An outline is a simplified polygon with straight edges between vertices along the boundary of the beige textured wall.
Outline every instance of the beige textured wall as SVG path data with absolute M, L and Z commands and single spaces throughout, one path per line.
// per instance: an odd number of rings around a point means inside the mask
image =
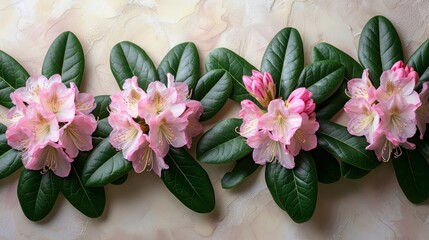
M 364 25 L 372 16 L 380 14 L 390 18 L 400 35 L 406 58 L 429 36 L 429 2 L 422 0 L 413 1 L 387 0 L 382 1 L 360 0 L 257 1 L 211 0 L 156 1 L 146 0 L 38 1 L 0 1 L 0 49 L 15 57 L 31 74 L 39 74 L 45 54 L 50 44 L 60 32 L 69 30 L 74 32 L 83 44 L 86 60 L 84 90 L 94 94 L 110 94 L 118 89 L 109 67 L 109 51 L 119 41 L 128 40 L 142 46 L 157 65 L 171 47 L 186 40 L 195 42 L 199 50 L 202 64 L 209 51 L 217 47 L 227 47 L 237 52 L 258 67 L 265 48 L 273 36 L 282 28 L 288 26 L 297 28 L 303 38 L 307 63 L 311 62 L 311 50 L 313 45 L 321 41 L 329 42 L 355 57 L 360 33 Z M 361 180 L 355 181 L 344 180 L 332 185 L 319 184 L 318 204 L 313 219 L 303 224 L 295 224 L 273 201 L 265 185 L 263 170 L 256 173 L 246 183 L 234 190 L 223 190 L 220 186 L 220 178 L 231 166 L 204 165 L 212 180 L 215 188 L 217 207 L 213 213 L 204 215 L 193 213 L 176 200 L 163 185 L 161 181 L 154 173 L 132 174 L 123 186 L 106 186 L 107 204 L 104 215 L 98 219 L 88 219 L 75 210 L 63 197 L 59 198 L 51 214 L 41 223 L 33 223 L 26 219 L 20 209 L 16 194 L 17 174 L 0 181 L 0 239 L 197 239 L 201 238 L 232 239 L 426 239 L 429 234 L 429 204 L 417 206 L 407 202 L 396 181 L 391 163 L 386 163 Z M 224 115 L 237 115 L 237 106 L 230 101 L 216 120 L 222 119 Z M 215 121 L 205 123 L 206 128 Z

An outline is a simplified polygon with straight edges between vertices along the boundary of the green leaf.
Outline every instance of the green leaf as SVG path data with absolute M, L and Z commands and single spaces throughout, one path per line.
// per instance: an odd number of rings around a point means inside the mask
M 63 82 L 69 87 L 70 82 L 74 82 L 79 89 L 80 87 L 83 76 L 85 62 L 84 61 L 84 53 L 81 44 L 76 36 L 71 32 L 64 32 L 58 36 L 51 45 L 45 57 L 43 64 L 42 70 L 42 74 L 48 78 L 55 74 L 60 74 Z
M 286 169 L 278 163 L 273 163 L 267 164 L 265 178 L 268 188 L 273 198 L 279 207 L 286 211 L 293 221 L 300 223 L 307 221 L 312 217 L 315 209 L 317 198 L 317 193 L 318 189 L 316 168 L 311 155 L 305 152 L 301 152 L 295 159 L 296 165 L 294 169 Z
M 113 74 L 117 82 L 119 87 L 122 89 L 125 80 L 134 76 L 138 77 L 138 83 L 140 87 L 144 90 L 146 90 L 150 82 L 158 80 L 158 75 L 155 67 L 152 61 L 143 49 L 133 43 L 127 41 L 123 41 L 115 45 L 112 49 L 110 55 L 110 67 Z
M 20 203 L 22 209 L 26 217 L 32 221 L 38 221 L 42 219 L 50 212 L 53 207 L 57 197 L 59 193 L 59 188 L 58 177 L 54 175 L 52 171 L 49 171 L 45 174 L 41 174 L 40 171 L 34 171 L 23 169 L 19 179 L 17 191 L 18 199 Z
M 175 78 L 175 82 L 184 82 L 188 84 L 189 89 L 194 89 L 196 85 L 200 75 L 200 65 L 198 52 L 196 47 L 194 43 L 189 42 L 185 42 L 178 45 L 172 48 L 161 61 L 158 67 L 158 72 L 160 81 L 167 85 L 167 73 L 172 74 Z
M 253 159 L 252 154 L 249 154 L 244 157 L 238 160 L 235 165 L 231 172 L 228 172 L 222 177 L 221 182 L 222 188 L 227 189 L 233 188 L 241 183 L 249 176 L 258 169 L 259 165 L 255 163 Z
M 318 120 L 320 125 L 319 129 L 316 133 L 317 138 L 318 142 L 318 146 L 323 148 L 337 159 L 345 162 L 359 168 L 366 170 L 371 170 L 380 165 L 373 151 L 368 151 L 364 149 L 368 144 L 364 137 L 360 137 L 352 136 L 349 132 L 348 134 L 347 128 L 332 122 L 324 120 Z
M 340 165 L 334 156 L 333 156 L 322 148 L 318 147 L 314 149 L 309 152 L 314 160 L 316 166 L 318 181 L 326 184 L 333 183 L 339 180 L 341 177 Z
M 314 46 L 313 51 L 313 58 L 314 62 L 320 61 L 327 60 L 335 61 L 341 63 L 345 68 L 345 79 L 348 80 L 355 78 L 360 78 L 362 75 L 364 70 L 361 65 L 350 56 L 344 52 L 337 48 L 327 43 L 319 43 Z
M 409 65 L 414 68 L 414 69 L 419 75 L 419 82 L 417 87 L 415 88 L 419 89 L 420 88 L 422 83 L 429 81 L 429 39 L 428 39 L 415 51 L 409 59 L 407 63 Z
M 227 119 L 219 123 L 211 129 L 204 134 L 200 139 L 197 146 L 196 155 L 198 160 L 205 163 L 214 164 L 221 164 L 226 163 L 233 162 L 245 156 L 251 152 L 251 148 L 246 144 L 244 140 L 237 131 L 242 123 L 242 119 L 230 118 L 232 119 Z
M 195 212 L 204 213 L 211 212 L 215 206 L 215 200 L 213 187 L 207 174 L 203 168 L 198 164 L 186 150 L 182 148 L 171 148 L 166 157 L 165 158 L 166 163 L 170 168 L 162 171 L 161 176 L 162 179 L 167 188 L 186 206 Z
M 428 179 L 429 173 L 429 165 L 425 158 L 417 151 L 402 149 L 402 155 L 397 158 L 393 157 L 392 160 L 397 180 L 402 190 L 410 202 L 415 203 L 415 204 L 424 202 L 429 196 L 429 183 Z
M 108 117 L 110 113 L 109 114 L 108 107 L 111 102 L 110 96 L 108 95 L 99 95 L 101 96 L 96 96 L 95 99 L 96 106 L 92 113 L 95 117 L 96 119 L 100 120 Z
M 0 179 L 4 178 L 10 175 L 20 168 L 22 165 L 21 157 L 21 153 L 8 145 L 5 132 L 7 127 L 5 125 L 1 124 L 0 125 Z
M 0 50 L 0 105 L 1 105 L 7 108 L 10 108 L 14 106 L 10 98 L 10 93 L 17 89 L 17 88 L 25 86 L 26 81 L 29 77 L 29 75 L 25 69 L 13 58 L 7 54 Z
M 200 121 L 204 121 L 209 119 L 215 115 L 224 105 L 228 99 L 231 93 L 232 89 L 232 82 L 231 78 L 229 74 L 222 70 L 212 70 L 206 74 L 198 81 L 193 98 L 201 102 L 202 106 L 203 104 L 204 111 L 200 118 Z
M 126 181 L 128 178 L 128 174 L 126 174 L 122 176 L 112 182 L 111 183 L 111 184 L 116 185 L 121 185 L 126 182 Z
M 109 137 L 110 132 L 113 130 L 109 123 L 108 122 L 108 118 L 105 118 L 98 121 L 97 122 L 97 127 L 94 133 L 93 132 L 93 137 L 105 138 Z
M 326 100 L 335 93 L 335 92 L 340 86 L 344 78 L 345 69 L 343 65 L 337 62 L 325 60 L 323 61 L 315 62 L 305 67 L 300 76 L 298 82 L 297 87 L 305 87 L 313 93 L 313 99 L 316 104 L 319 104 Z
M 286 99 L 295 88 L 304 65 L 304 53 L 302 40 L 298 31 L 293 28 L 284 28 L 277 33 L 268 45 L 263 57 L 261 67 L 261 71 L 270 73 L 276 83 L 276 87 L 278 95 Z
M 133 167 L 129 161 L 125 160 L 121 152 L 116 151 L 110 144 L 108 138 L 106 138 L 93 149 L 86 162 L 83 169 L 82 178 L 85 186 L 90 187 L 101 187 L 105 185 L 114 181 L 120 177 L 126 174 Z
M 347 81 L 343 81 L 342 85 L 341 85 L 335 93 L 330 98 L 323 102 L 323 104 L 316 106 L 316 111 L 315 109 L 317 119 L 323 119 L 328 120 L 335 116 L 340 110 L 344 108 L 345 103 L 350 99 L 345 93 L 347 85 Z
M 362 168 L 358 168 L 345 162 L 342 162 L 340 163 L 341 167 L 341 172 L 342 176 L 348 179 L 359 179 L 363 177 L 369 173 L 371 171 L 360 169 Z
M 345 90 L 347 86 L 347 81 L 354 78 L 359 78 L 362 76 L 363 70 L 362 66 L 356 61 L 351 57 L 342 51 L 335 47 L 327 43 L 318 43 L 313 49 L 313 58 L 315 62 L 318 61 L 329 60 L 338 62 L 342 64 L 345 68 L 345 80 L 336 92 L 332 96 L 321 105 L 318 105 L 316 109 L 316 114 L 318 119 L 328 119 L 332 118 L 335 114 L 343 108 L 345 103 L 349 100 L 349 97 L 345 94 Z
M 403 59 L 402 47 L 400 39 L 392 23 L 386 18 L 382 16 L 375 16 L 369 20 L 362 30 L 359 43 L 358 54 L 359 59 L 364 68 L 368 68 L 371 80 L 372 80 L 376 89 L 380 84 L 380 78 L 382 71 L 389 70 L 393 65 L 396 62 Z
M 105 193 L 103 187 L 86 187 L 83 182 L 82 177 L 82 172 L 84 159 L 79 159 L 79 155 L 73 163 L 70 175 L 67 177 L 62 179 L 61 191 L 67 200 L 77 209 L 82 213 L 88 217 L 95 218 L 101 216 L 103 212 L 105 205 Z
M 252 70 L 257 69 L 249 63 L 243 58 L 232 51 L 228 49 L 224 48 L 218 48 L 211 51 L 207 57 L 205 66 L 207 71 L 210 71 L 216 69 L 220 69 L 224 70 L 230 74 L 232 78 L 233 82 L 233 87 L 232 92 L 230 97 L 235 101 L 240 103 L 242 100 L 249 99 L 255 102 L 257 102 L 247 91 L 242 80 L 243 75 L 250 76 L 252 75 Z

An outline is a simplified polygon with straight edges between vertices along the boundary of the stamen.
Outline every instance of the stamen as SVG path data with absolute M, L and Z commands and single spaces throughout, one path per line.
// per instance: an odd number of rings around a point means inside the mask
M 386 138 L 386 140 L 383 146 L 382 151 L 382 158 L 383 162 L 388 162 L 390 160 L 392 149 L 392 145 Z
M 402 154 L 402 150 L 400 146 L 398 147 L 396 147 L 395 150 L 396 150 L 394 154 L 394 157 L 397 158 L 401 156 Z

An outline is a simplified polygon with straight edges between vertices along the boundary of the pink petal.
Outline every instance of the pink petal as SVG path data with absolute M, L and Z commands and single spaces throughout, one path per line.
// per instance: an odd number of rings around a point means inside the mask
M 54 113 L 56 116 L 59 122 L 68 122 L 72 120 L 75 114 L 75 105 L 74 101 L 75 99 L 75 95 L 74 90 L 67 88 L 63 83 L 57 82 L 50 85 L 50 87 L 46 89 L 39 92 L 39 96 L 41 104 L 44 108 Z
M 79 151 L 88 151 L 93 148 L 91 135 L 95 130 L 97 126 L 97 123 L 94 117 L 91 115 L 78 114 L 73 120 L 72 122 L 63 127 L 60 131 L 61 136 L 60 137 L 60 141 L 62 145 L 63 145 L 65 149 L 67 154 L 72 158 L 74 158 L 78 155 Z

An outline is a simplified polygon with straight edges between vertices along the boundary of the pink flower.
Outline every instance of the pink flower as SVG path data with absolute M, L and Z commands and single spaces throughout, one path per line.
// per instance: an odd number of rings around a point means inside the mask
M 59 127 L 57 119 L 55 115 L 51 112 L 47 111 L 41 106 L 37 104 L 30 104 L 26 111 L 26 115 L 16 125 L 28 129 L 29 131 L 31 143 L 33 145 L 43 145 L 49 142 L 57 142 L 59 139 Z
M 79 112 L 85 114 L 89 114 L 94 110 L 96 106 L 94 97 L 92 94 L 84 93 L 80 93 L 76 85 L 72 82 L 70 84 L 70 88 L 74 91 L 75 95 L 75 104 L 76 112 Z
M 378 160 L 380 161 L 387 162 L 390 160 L 393 150 L 395 150 L 394 157 L 399 157 L 402 153 L 401 149 L 399 146 L 395 146 L 386 136 L 382 129 L 378 129 L 374 134 L 374 138 L 373 136 L 374 141 L 364 149 L 370 150 L 374 150 Z M 414 149 L 415 145 L 411 143 L 407 142 L 404 142 L 399 145 L 407 149 Z
M 56 74 L 54 74 L 49 80 L 44 76 L 32 76 L 26 81 L 26 85 L 27 86 L 16 89 L 12 94 L 14 95 L 18 95 L 22 100 L 28 104 L 35 103 L 39 103 L 39 91 L 46 89 L 52 84 L 55 83 L 61 83 L 61 79 L 60 75 Z
M 252 69 L 252 76 L 243 76 L 243 82 L 248 92 L 260 102 L 262 106 L 267 107 L 270 101 L 276 99 L 276 91 L 275 84 L 270 73 L 267 72 L 263 73 Z
M 159 176 L 161 176 L 161 169 L 168 169 L 168 165 L 164 161 L 162 157 L 159 157 L 151 147 L 147 136 L 144 137 L 139 139 L 139 143 L 136 151 L 135 151 L 130 155 L 128 160 L 132 162 L 133 167 L 136 173 L 140 173 L 147 169 L 148 171 L 152 170 Z
M 366 136 L 368 142 L 372 143 L 373 139 L 373 135 L 378 127 L 379 127 L 380 117 L 383 113 L 377 105 L 372 106 L 363 98 L 355 98 L 348 101 L 345 105 L 344 109 L 350 118 L 348 125 L 348 130 L 352 135 L 361 136 Z
M 243 119 L 243 123 L 240 127 L 240 135 L 243 137 L 247 138 L 255 134 L 258 130 L 258 125 L 259 119 L 263 114 L 264 113 L 256 104 L 249 100 L 245 100 L 241 101 L 241 103 L 242 108 L 239 113 L 239 117 Z
M 182 82 L 175 82 L 174 78 L 171 74 L 167 74 L 167 86 L 158 81 L 152 82 L 149 85 L 146 93 L 137 86 L 137 76 L 126 81 L 123 87 L 124 91 L 115 93 L 111 96 L 112 102 L 109 107 L 111 111 L 109 118 L 109 123 L 113 129 L 110 135 L 110 143 L 117 149 L 123 151 L 124 158 L 132 162 L 135 172 L 140 173 L 146 169 L 153 170 L 160 177 L 162 169 L 168 169 L 168 165 L 163 160 L 171 146 L 176 147 L 182 147 L 186 145 L 190 149 L 192 142 L 192 138 L 202 132 L 202 126 L 199 122 L 200 117 L 203 112 L 203 108 L 200 102 L 189 100 L 189 92 L 187 84 Z
M 116 112 L 121 111 L 128 114 L 133 118 L 138 117 L 138 104 L 140 100 L 145 98 L 146 94 L 138 85 L 136 76 L 125 80 L 123 87 L 124 90 L 119 92 L 114 93 L 111 97 L 112 101 L 110 107 L 111 111 Z
M 417 107 L 412 104 L 408 104 L 398 95 L 394 95 L 392 98 L 385 102 L 379 104 L 379 108 L 384 113 L 381 116 L 381 127 L 384 131 L 388 140 L 392 142 L 394 146 L 399 146 L 400 143 L 404 142 L 415 134 L 416 130 L 416 116 L 415 111 Z
M 416 111 L 416 116 L 417 126 L 419 130 L 420 134 L 420 139 L 423 139 L 424 134 L 426 130 L 426 124 L 429 123 L 429 82 L 425 82 L 423 85 L 423 89 L 421 91 L 419 95 L 420 100 L 422 104 L 421 105 Z
M 18 122 L 21 118 L 25 116 L 26 106 L 22 100 L 19 95 L 13 94 L 16 92 L 12 92 L 10 96 L 12 100 L 12 102 L 16 105 L 10 109 L 7 114 L 7 119 L 8 117 L 9 122 L 13 124 Z
M 310 119 L 306 113 L 301 113 L 302 121 L 301 128 L 297 129 L 295 133 L 291 139 L 290 143 L 287 147 L 292 156 L 298 155 L 301 149 L 308 151 L 314 149 L 317 145 L 317 138 L 315 134 L 319 127 L 319 123 L 314 119 Z
M 143 130 L 148 130 L 147 126 L 142 119 L 142 123 L 136 123 L 129 115 L 125 115 L 120 113 L 111 113 L 108 118 L 109 123 L 113 129 L 109 137 L 109 141 L 115 149 L 122 150 L 124 158 L 129 159 L 132 153 L 138 149 L 139 144 L 145 136 L 143 134 L 142 128 L 147 127 Z
M 188 126 L 187 124 L 185 131 L 186 141 L 187 143 L 186 145 L 189 149 L 192 145 L 192 138 L 202 133 L 203 129 L 202 125 L 199 121 L 200 116 L 203 112 L 203 107 L 201 103 L 197 101 L 193 100 L 189 100 L 186 104 L 187 107 L 185 111 L 182 115 L 181 118 L 189 120 L 188 121 Z
M 369 76 L 368 69 L 365 69 L 363 73 L 362 78 L 355 78 L 350 80 L 347 84 L 348 94 L 349 94 L 351 98 L 363 98 L 369 102 L 371 104 L 375 101 L 376 97 L 375 96 L 375 92 L 376 90 L 372 84 L 370 78 L 369 80 Z
M 414 89 L 415 87 L 415 81 L 410 77 L 402 77 L 391 70 L 388 70 L 383 72 L 380 78 L 380 87 L 376 91 L 376 95 L 378 102 L 382 102 L 386 101 L 396 94 L 400 95 L 410 104 L 419 105 L 420 102 L 418 94 Z
M 292 92 L 288 98 L 287 102 L 286 106 L 287 105 L 289 110 L 297 113 L 300 114 L 303 112 L 307 114 L 308 115 L 312 114 L 314 111 L 316 106 L 312 98 L 311 98 L 313 94 L 305 88 L 301 86 L 301 88 L 296 89 Z
M 42 170 L 42 172 L 46 172 L 51 169 L 57 176 L 62 177 L 66 177 L 69 175 L 71 168 L 71 163 L 74 160 L 68 156 L 63 150 L 62 146 L 56 143 L 48 142 L 47 144 L 43 144 L 37 145 L 27 154 L 23 154 L 23 163 L 25 167 L 30 170 Z
M 48 88 L 40 91 L 39 96 L 41 105 L 47 110 L 55 114 L 59 122 L 68 122 L 72 120 L 75 114 L 75 103 L 74 105 L 75 95 L 74 90 L 68 88 L 61 82 L 56 82 L 51 84 Z
M 409 78 L 414 79 L 415 84 L 417 84 L 419 77 L 418 73 L 411 67 L 409 65 L 405 65 L 402 60 L 400 60 L 393 65 L 391 69 L 394 74 L 399 78 Z
M 159 157 L 165 157 L 169 149 L 169 144 L 176 148 L 181 147 L 187 144 L 187 139 L 185 134 L 185 130 L 188 124 L 188 119 L 175 117 L 171 111 L 165 110 L 158 116 L 151 119 L 149 123 L 149 130 L 150 128 L 149 139 L 151 148 L 156 152 Z
M 175 82 L 175 79 L 173 75 L 169 73 L 167 73 L 167 88 L 175 88 L 177 92 L 177 102 L 182 102 L 189 98 L 189 91 L 188 86 L 186 83 L 182 82 Z
M 31 130 L 22 126 L 23 125 L 14 124 L 10 126 L 9 126 L 6 131 L 7 144 L 15 149 L 24 151 L 28 149 L 29 147 L 31 134 Z
M 79 151 L 88 151 L 93 148 L 91 135 L 95 131 L 97 127 L 97 123 L 95 119 L 92 115 L 86 115 L 79 113 L 72 121 L 63 126 L 60 130 L 60 142 L 64 147 L 67 154 L 72 158 L 74 158 L 78 155 Z
M 279 99 L 275 99 L 269 103 L 268 108 L 268 112 L 259 118 L 258 127 L 264 130 L 271 131 L 273 140 L 280 141 L 285 144 L 290 144 L 290 138 L 294 135 L 296 131 L 301 125 L 302 119 L 300 114 L 290 111 L 286 108 L 284 100 Z
M 288 169 L 293 169 L 295 165 L 294 158 L 289 152 L 286 148 L 285 144 L 278 141 L 273 140 L 273 137 L 270 132 L 266 131 L 261 131 L 253 135 L 247 139 L 247 144 L 254 149 L 252 154 L 254 162 L 258 164 L 264 165 L 268 162 L 272 162 L 276 159 L 282 166 Z
M 151 118 L 155 117 L 160 114 L 164 111 L 168 109 L 172 113 L 174 117 L 178 117 L 185 111 L 186 107 L 185 103 L 182 101 L 176 101 L 179 99 L 177 90 L 173 87 L 168 88 L 160 82 L 156 81 L 149 84 L 147 91 L 147 97 L 142 99 L 138 104 L 138 110 L 139 116 L 149 121 Z
M 8 118 L 11 123 L 6 132 L 6 137 L 9 145 L 18 150 L 22 151 L 22 160 L 26 168 L 32 170 L 42 170 L 42 173 L 52 170 L 55 174 L 61 177 L 67 177 L 71 168 L 70 164 L 78 154 L 79 150 L 86 151 L 92 149 L 92 141 L 91 134 L 95 131 L 97 124 L 93 116 L 88 114 L 95 108 L 94 99 L 92 95 L 79 92 L 75 84 L 71 83 L 70 89 L 62 82 L 60 75 L 57 74 L 52 76 L 49 80 L 45 76 L 35 77 L 31 77 L 26 81 L 26 86 L 18 89 L 10 95 L 12 101 L 15 105 L 8 113 Z

